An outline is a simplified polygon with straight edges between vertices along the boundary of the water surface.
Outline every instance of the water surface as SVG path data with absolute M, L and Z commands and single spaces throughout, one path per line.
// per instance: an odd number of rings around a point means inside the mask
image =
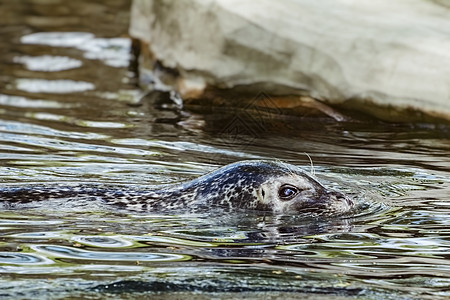
M 0 9 L 7 12 L 1 20 L 0 129 L 0 182 L 1 186 L 64 183 L 86 183 L 128 185 L 166 184 L 190 179 L 231 162 L 246 159 L 278 159 L 299 165 L 309 172 L 311 156 L 316 174 L 328 187 L 346 192 L 364 205 L 352 216 L 324 219 L 270 216 L 251 213 L 187 214 L 162 215 L 130 212 L 98 204 L 78 203 L 70 200 L 41 202 L 29 206 L 4 208 L 0 214 L 0 296 L 13 298 L 48 297 L 131 297 L 142 294 L 164 297 L 237 297 L 258 297 L 291 298 L 311 296 L 317 299 L 333 298 L 400 299 L 443 299 L 450 296 L 450 141 L 448 125 L 416 124 L 386 124 L 363 117 L 351 118 L 346 122 L 337 122 L 326 118 L 298 116 L 272 111 L 262 117 L 254 112 L 236 114 L 219 107 L 177 107 L 170 93 L 146 93 L 137 88 L 136 75 L 132 68 L 131 41 L 126 35 L 129 1 L 108 1 L 107 5 L 89 1 L 65 2 L 57 1 L 0 1 Z

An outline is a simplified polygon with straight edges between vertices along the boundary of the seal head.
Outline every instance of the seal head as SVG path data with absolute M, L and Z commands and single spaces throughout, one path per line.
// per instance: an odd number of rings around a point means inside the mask
M 315 178 L 296 166 L 281 162 L 267 161 L 242 161 L 224 167 L 190 182 L 182 188 L 186 191 L 193 190 L 196 205 L 202 207 L 221 206 L 232 210 L 238 208 L 265 211 L 271 211 L 275 213 L 290 214 L 306 213 L 317 214 L 340 214 L 349 211 L 354 205 L 353 201 L 342 193 L 328 190 Z

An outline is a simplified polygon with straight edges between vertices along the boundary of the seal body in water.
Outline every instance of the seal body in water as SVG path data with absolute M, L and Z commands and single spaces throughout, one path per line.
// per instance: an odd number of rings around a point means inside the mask
M 0 200 L 11 202 L 28 202 L 59 198 L 81 198 L 89 200 L 95 200 L 99 199 L 128 209 L 140 211 L 163 211 L 184 210 L 199 211 L 219 207 L 228 210 L 248 209 L 283 214 L 295 214 L 304 213 L 333 215 L 348 212 L 354 205 L 353 201 L 343 194 L 338 192 L 327 190 L 319 181 L 296 166 L 280 162 L 257 160 L 253 161 L 242 161 L 228 165 L 191 181 L 179 184 L 162 186 L 149 189 L 133 189 L 121 187 L 107 187 L 83 185 L 78 186 L 22 187 L 0 187 Z

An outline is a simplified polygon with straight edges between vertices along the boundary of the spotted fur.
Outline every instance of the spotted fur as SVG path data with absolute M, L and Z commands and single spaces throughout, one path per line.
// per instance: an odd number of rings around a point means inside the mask
M 264 211 L 270 211 L 276 213 L 295 213 L 308 212 L 317 214 L 328 213 L 342 213 L 348 211 L 353 206 L 353 202 L 341 193 L 329 191 L 312 176 L 295 166 L 280 162 L 266 161 L 244 161 L 228 165 L 191 181 L 179 184 L 163 186 L 151 189 L 132 189 L 121 187 L 106 187 L 91 185 L 62 186 L 0 187 L 0 200 L 15 203 L 20 203 L 62 198 L 69 199 L 99 200 L 131 210 L 142 211 L 171 211 L 179 209 L 185 209 L 194 211 L 207 210 L 213 207 L 218 207 L 231 211 L 239 209 L 246 209 Z M 293 199 L 288 201 L 279 198 L 279 190 L 285 183 L 298 188 L 298 194 Z

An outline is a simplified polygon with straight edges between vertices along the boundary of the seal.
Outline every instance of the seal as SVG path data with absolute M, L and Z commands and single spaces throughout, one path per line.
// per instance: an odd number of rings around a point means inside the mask
M 142 189 L 134 189 L 119 187 L 108 187 L 91 185 L 13 188 L 9 187 L 0 188 L 0 200 L 14 202 L 27 202 L 58 198 L 94 200 L 101 200 L 111 204 L 118 205 L 126 209 L 138 211 L 153 211 L 158 212 L 180 210 L 199 211 L 217 208 L 233 211 L 241 209 L 271 212 L 277 214 L 295 214 L 306 213 L 314 215 L 333 215 L 346 213 L 352 209 L 354 202 L 348 197 L 340 192 L 328 190 L 314 177 L 296 166 L 278 161 L 250 160 L 233 163 L 190 181 L 178 184 L 160 186 Z

